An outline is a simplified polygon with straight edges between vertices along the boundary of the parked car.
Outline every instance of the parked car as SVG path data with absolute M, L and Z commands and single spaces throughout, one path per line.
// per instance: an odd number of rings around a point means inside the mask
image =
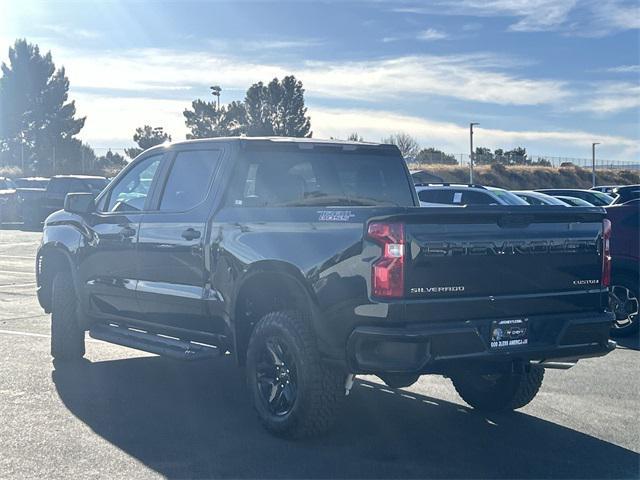
M 513 191 L 511 192 L 524 200 L 531 205 L 545 205 L 550 206 L 554 205 L 567 206 L 567 203 L 555 197 L 539 192 L 528 190 L 521 191 Z
M 612 204 L 623 204 L 630 201 L 640 198 L 640 185 L 629 185 L 617 187 L 613 190 L 613 194 L 615 198 Z
M 598 191 L 609 195 L 612 196 L 613 189 L 617 187 L 616 185 L 609 185 L 605 186 L 600 186 L 592 187 L 590 190 Z
M 554 197 L 561 201 L 570 206 L 595 206 L 587 201 L 580 198 L 568 196 L 558 195 Z
M 15 184 L 10 178 L 4 177 L 0 177 L 0 223 L 15 221 L 17 217 L 18 201 Z
M 49 178 L 43 177 L 22 177 L 14 180 L 15 185 L 16 183 L 16 188 L 20 189 L 23 188 L 38 188 L 45 189 L 49 181 Z
M 555 196 L 564 196 L 582 199 L 596 206 L 605 206 L 611 204 L 613 201 L 613 197 L 601 192 L 593 190 L 577 189 L 537 189 L 536 191 Z
M 611 243 L 612 267 L 612 285 L 610 289 L 610 306 L 616 317 L 612 331 L 613 336 L 626 336 L 637 333 L 639 328 L 638 311 L 638 302 L 640 298 L 639 285 L 640 246 L 639 242 L 640 232 L 639 224 L 640 214 L 640 200 L 636 199 L 620 205 L 606 206 L 607 216 L 611 223 L 612 231 Z
M 420 184 L 416 185 L 416 190 L 422 206 L 445 205 L 528 205 L 528 203 L 514 194 L 506 190 L 494 187 L 488 187 L 474 184 L 472 185 L 443 183 L 436 184 Z
M 51 178 L 47 184 L 45 189 L 24 189 L 21 191 L 22 203 L 22 213 L 25 224 L 32 226 L 36 226 L 42 223 L 47 216 L 54 212 L 63 208 L 64 200 L 67 194 L 72 192 L 76 193 L 89 193 L 95 196 L 106 186 L 108 182 L 106 178 L 97 176 L 75 175 L 58 175 Z
M 266 429 L 276 434 L 295 437 L 319 433 L 328 429 L 356 374 L 376 374 L 393 388 L 410 386 L 423 374 L 448 375 L 462 398 L 476 409 L 508 412 L 530 403 L 541 387 L 545 368 L 567 368 L 581 358 L 605 355 L 616 346 L 608 339 L 613 316 L 607 309 L 606 291 L 609 268 L 609 233 L 602 208 L 556 208 L 514 205 L 418 208 L 419 201 L 404 160 L 396 146 L 305 139 L 236 137 L 189 141 L 148 149 L 128 165 L 95 200 L 91 194 L 68 193 L 64 209 L 47 217 L 36 261 L 37 294 L 41 307 L 51 314 L 51 353 L 57 361 L 81 360 L 85 351 L 85 329 L 94 338 L 184 360 L 210 358 L 229 352 L 243 369 L 252 403 Z

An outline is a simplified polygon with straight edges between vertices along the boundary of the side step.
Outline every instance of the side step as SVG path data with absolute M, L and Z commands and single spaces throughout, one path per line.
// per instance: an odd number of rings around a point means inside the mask
M 185 360 L 190 361 L 208 359 L 220 356 L 222 352 L 218 347 L 198 344 L 187 341 L 132 329 L 122 326 L 110 324 L 111 325 L 96 325 L 89 332 L 90 336 L 93 338 L 147 352 L 169 357 L 180 360 Z

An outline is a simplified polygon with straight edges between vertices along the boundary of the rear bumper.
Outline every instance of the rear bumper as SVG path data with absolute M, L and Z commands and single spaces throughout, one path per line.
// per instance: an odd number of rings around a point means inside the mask
M 594 314 L 529 316 L 529 341 L 528 345 L 494 349 L 490 348 L 490 332 L 493 319 L 412 325 L 401 327 L 358 327 L 351 333 L 347 345 L 347 360 L 352 373 L 444 373 L 459 368 L 475 367 L 490 370 L 530 361 L 576 361 L 581 358 L 602 356 L 615 349 L 616 343 L 609 340 L 609 330 L 614 317 L 609 313 Z

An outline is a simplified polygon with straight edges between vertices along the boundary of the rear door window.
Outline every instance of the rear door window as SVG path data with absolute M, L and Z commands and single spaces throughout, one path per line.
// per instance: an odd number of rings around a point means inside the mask
M 210 185 L 218 165 L 220 156 L 220 150 L 196 150 L 179 152 L 174 160 L 162 194 L 159 211 L 187 211 L 204 201 L 208 193 Z

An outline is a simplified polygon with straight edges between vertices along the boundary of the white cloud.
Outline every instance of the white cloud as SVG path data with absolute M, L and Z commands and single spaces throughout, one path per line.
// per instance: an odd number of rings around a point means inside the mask
M 603 71 L 605 71 L 613 73 L 640 73 L 640 65 L 622 65 L 620 66 L 608 68 Z
M 509 30 L 522 32 L 541 31 L 560 31 L 566 34 L 585 36 L 602 36 L 620 31 L 640 28 L 640 13 L 637 1 L 633 0 L 472 0 L 434 0 L 427 5 L 393 7 L 394 11 L 408 13 L 421 14 L 455 15 L 485 17 L 513 17 L 518 19 L 509 26 Z
M 117 97 L 80 93 L 76 93 L 71 96 L 76 102 L 76 106 L 79 116 L 88 116 L 85 125 L 79 136 L 96 148 L 109 147 L 113 149 L 120 149 L 133 145 L 132 138 L 136 128 L 144 125 L 161 126 L 176 140 L 184 139 L 187 132 L 182 113 L 191 103 L 187 101 L 139 97 Z
M 426 41 L 439 40 L 449 38 L 447 33 L 431 28 L 429 28 L 423 31 L 422 31 L 417 35 L 417 39 Z
M 71 51 L 61 48 L 56 50 L 56 62 L 65 65 L 74 88 L 115 89 L 148 92 L 203 87 L 224 79 L 223 89 L 245 89 L 257 80 L 265 81 L 293 73 L 304 82 L 307 92 L 317 97 L 365 100 L 391 99 L 419 95 L 425 98 L 432 95 L 450 97 L 464 100 L 505 105 L 537 105 L 558 102 L 569 94 L 563 81 L 530 79 L 515 76 L 499 69 L 509 65 L 509 59 L 490 55 L 408 56 L 386 59 L 346 62 L 305 62 L 297 65 L 291 64 L 260 63 L 229 56 L 204 53 L 153 49 L 102 53 L 98 56 L 93 52 Z
M 578 111 L 590 112 L 601 115 L 612 114 L 627 110 L 637 110 L 640 114 L 640 85 L 636 83 L 624 82 L 611 82 L 600 85 L 591 93 L 575 103 L 571 110 Z
M 415 136 L 423 146 L 433 146 L 452 153 L 458 152 L 463 153 L 468 150 L 468 125 L 461 125 L 386 111 L 353 109 L 332 109 L 316 107 L 309 109 L 312 119 L 314 136 L 322 138 L 334 137 L 343 139 L 351 132 L 356 131 L 367 140 L 377 141 L 391 133 L 402 131 Z M 630 159 L 637 158 L 640 148 L 637 140 L 619 136 L 581 131 L 567 131 L 507 130 L 476 127 L 474 136 L 477 144 L 494 149 L 507 147 L 524 146 L 533 154 L 565 155 L 569 152 L 584 150 L 587 157 L 589 145 L 595 140 L 602 142 L 601 153 L 605 156 Z
M 73 40 L 87 40 L 101 38 L 101 33 L 81 28 L 74 28 L 62 25 L 45 25 L 40 28 L 45 31 L 54 34 L 58 37 L 61 37 Z

